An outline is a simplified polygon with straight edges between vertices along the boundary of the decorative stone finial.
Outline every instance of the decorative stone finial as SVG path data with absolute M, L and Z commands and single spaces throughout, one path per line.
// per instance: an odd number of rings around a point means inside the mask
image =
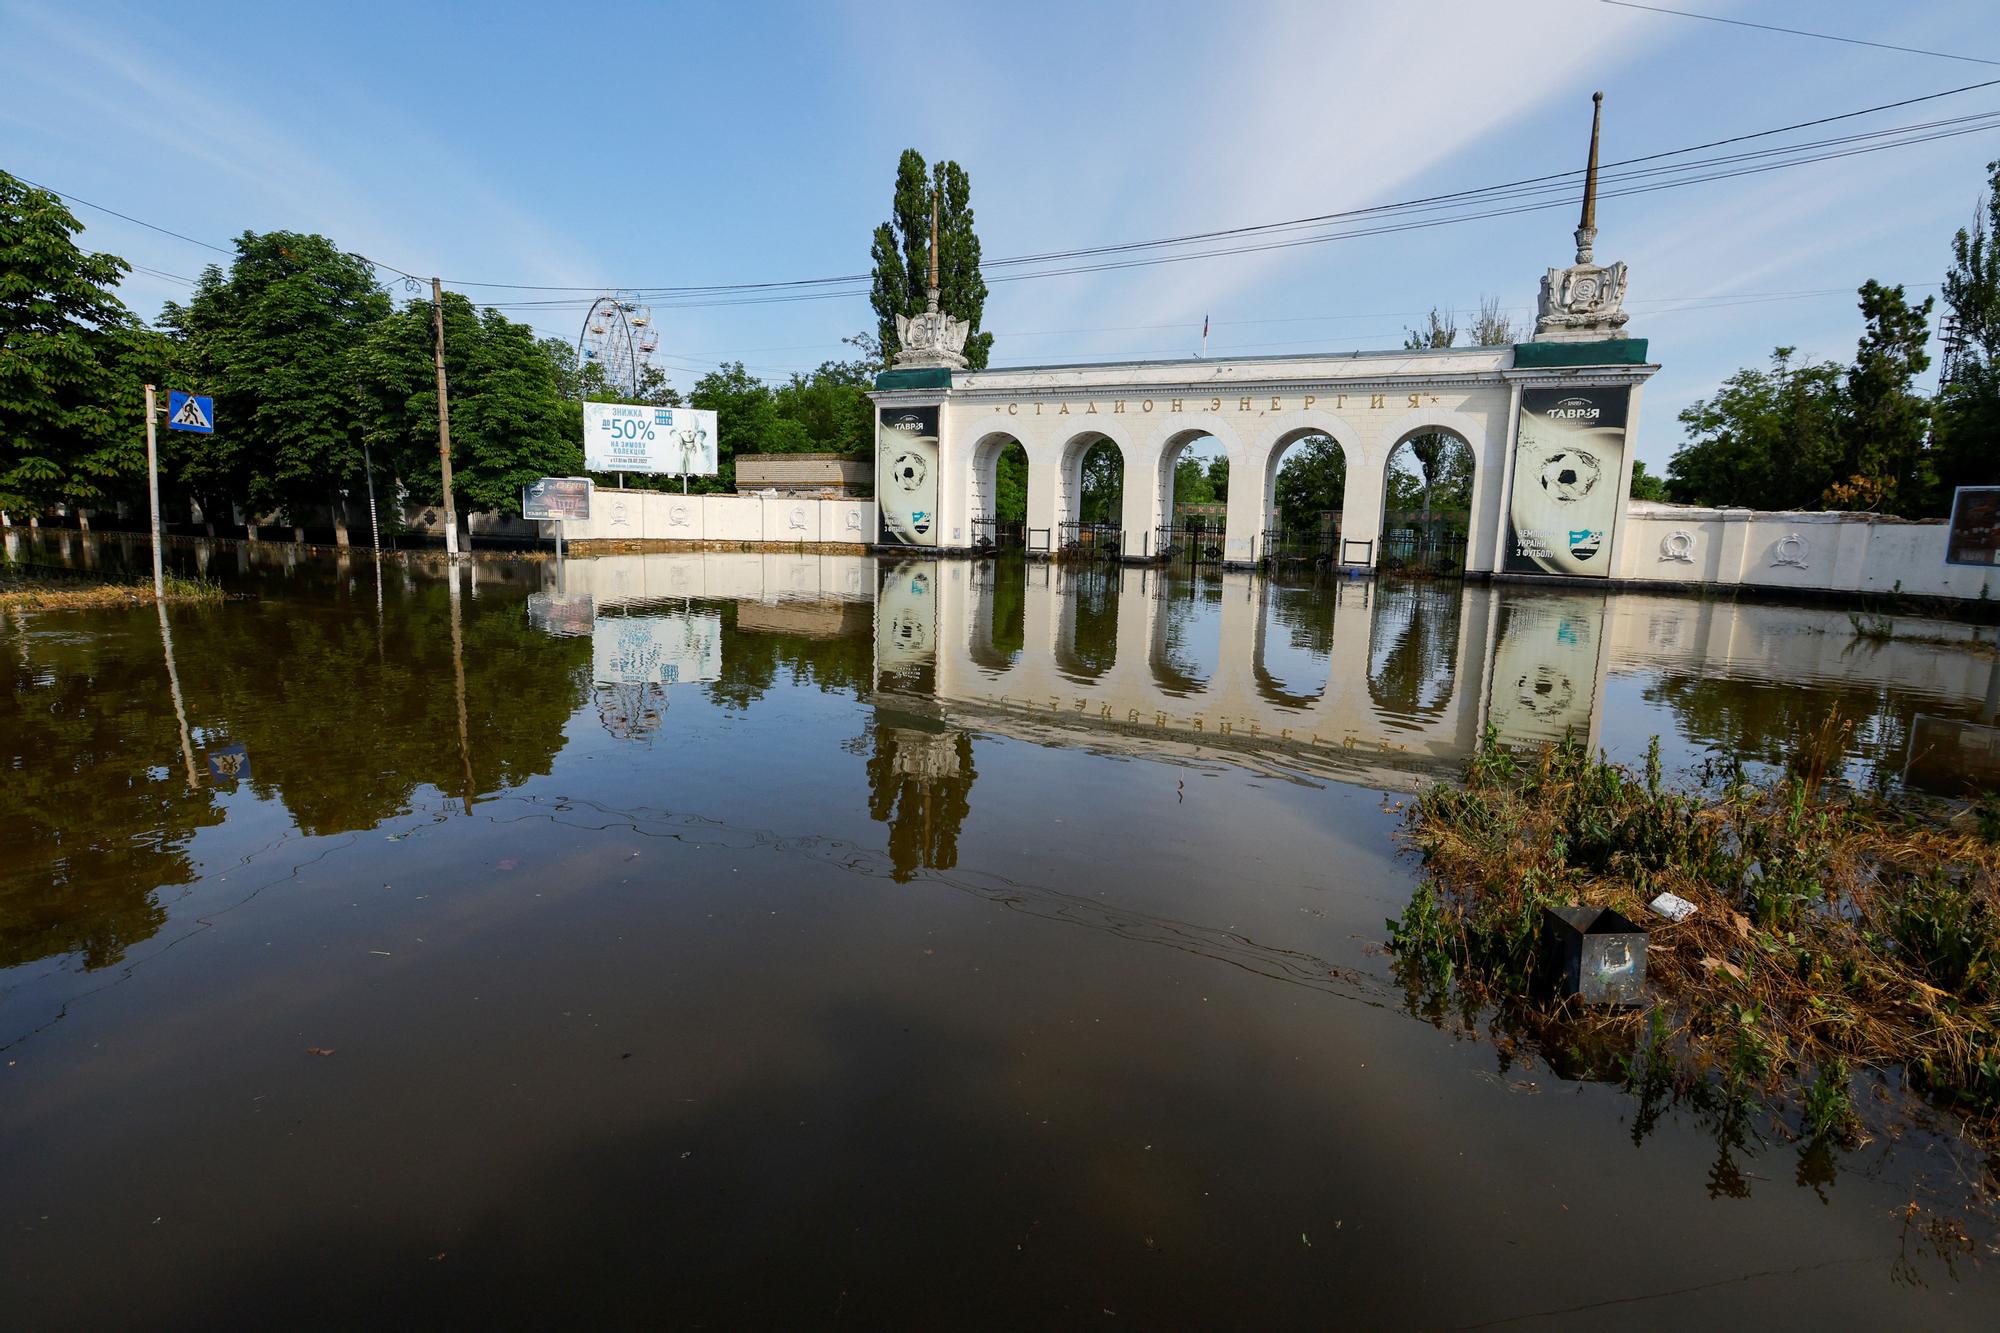
M 1578 228 L 1575 234 L 1577 264 L 1593 263 L 1593 249 L 1596 232 L 1596 207 L 1599 160 L 1601 111 L 1604 94 L 1599 90 L 1593 94 L 1593 119 L 1582 208 Z
M 1593 122 L 1579 225 L 1574 234 L 1576 259 L 1570 268 L 1549 268 L 1541 286 L 1535 337 L 1543 341 L 1583 341 L 1618 337 L 1629 316 L 1622 308 L 1626 282 L 1626 266 L 1621 262 L 1608 265 L 1595 264 L 1596 212 L 1603 92 L 1593 94 Z
M 892 363 L 897 368 L 947 367 L 964 370 L 968 363 L 962 351 L 969 337 L 969 322 L 952 318 L 940 308 L 939 241 L 939 203 L 934 191 L 929 254 L 926 312 L 912 316 L 895 316 L 900 347 Z

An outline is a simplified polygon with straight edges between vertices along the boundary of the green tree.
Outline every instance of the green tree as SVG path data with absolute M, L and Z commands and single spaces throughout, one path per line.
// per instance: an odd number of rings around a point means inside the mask
M 1079 505 L 1079 516 L 1084 523 L 1119 523 L 1122 517 L 1123 457 L 1119 447 L 1109 439 L 1101 439 L 1086 452 L 1081 464 L 1081 495 Z
M 913 148 L 904 150 L 897 167 L 891 220 L 878 226 L 870 243 L 873 266 L 870 301 L 878 317 L 877 342 L 885 364 L 900 348 L 894 317 L 912 315 L 926 310 L 932 209 L 936 203 L 939 229 L 938 258 L 941 309 L 969 323 L 972 332 L 964 349 L 969 365 L 976 370 L 987 366 L 993 335 L 979 331 L 987 288 L 980 270 L 981 252 L 970 201 L 969 177 L 955 161 L 942 161 L 927 170 L 922 154 Z
M 1217 501 L 1215 490 L 1201 459 L 1183 456 L 1176 463 L 1174 471 L 1173 502 L 1176 506 L 1191 504 L 1211 504 Z
M 142 382 L 161 377 L 163 345 L 136 321 L 110 290 L 130 267 L 119 257 L 81 250 L 72 239 L 82 226 L 55 195 L 0 171 L 0 510 L 39 511 L 57 504 L 93 507 L 129 491 L 144 471 Z
M 1832 362 L 1793 364 L 1793 347 L 1775 349 L 1770 370 L 1744 369 L 1729 378 L 1712 398 L 1699 400 L 1678 414 L 1688 438 L 1670 459 L 1666 485 L 1674 502 L 1780 510 L 1816 507 L 1836 477 L 1843 415 L 1842 368 Z
M 1988 163 L 1988 191 L 1982 211 L 1976 211 L 1972 227 L 1959 229 L 1952 242 L 1953 262 L 1944 279 L 1943 294 L 1947 313 L 1934 425 L 1932 459 L 1939 487 L 1938 508 L 1948 505 L 1954 487 L 2000 481 L 2000 162 Z
M 1304 437 L 1288 449 L 1280 468 L 1275 490 L 1276 504 L 1283 524 L 1288 530 L 1307 531 L 1316 529 L 1321 513 L 1337 513 L 1343 509 L 1346 476 L 1343 450 L 1329 435 L 1317 434 Z
M 221 447 L 235 459 L 232 481 L 244 488 L 235 497 L 257 511 L 276 507 L 295 519 L 308 506 L 334 502 L 361 471 L 365 408 L 360 383 L 361 350 L 375 325 L 390 313 L 390 300 L 374 279 L 371 264 L 321 236 L 288 232 L 246 233 L 235 241 L 236 255 L 226 277 L 213 269 L 204 275 L 186 308 L 169 307 L 167 320 L 185 339 L 180 368 L 217 394 L 217 429 L 210 441 L 189 451 Z M 188 485 L 207 484 L 197 472 Z
M 1930 424 L 1930 402 L 1912 388 L 1915 378 L 1930 367 L 1927 346 L 1933 297 L 1912 307 L 1901 286 L 1884 286 L 1871 278 L 1860 288 L 1860 308 L 1866 322 L 1854 364 L 1847 374 L 1840 456 L 1833 485 L 1823 498 L 1830 506 L 1852 499 L 1906 513 L 1921 509 L 1928 498 L 1923 452 Z
M 809 375 L 794 373 L 790 380 L 772 390 L 773 408 L 780 419 L 798 424 L 799 451 L 868 455 L 873 449 L 875 409 L 866 392 L 873 386 L 874 369 L 865 361 L 826 361 Z
M 1471 343 L 1483 347 L 1512 345 L 1518 340 L 1511 318 L 1500 304 L 1500 297 L 1482 297 L 1480 307 L 1471 332 Z
M 1011 523 L 1023 522 L 1026 516 L 1028 473 L 1028 461 L 1023 447 L 1017 442 L 1011 442 L 1001 452 L 996 462 L 995 509 L 1000 520 Z
M 521 488 L 541 476 L 576 474 L 582 468 L 581 411 L 565 394 L 558 362 L 527 325 L 511 321 L 497 311 L 478 312 L 464 295 L 447 291 L 442 299 L 446 368 L 450 397 L 455 498 L 460 509 L 518 514 Z M 436 406 L 433 316 L 429 299 L 420 297 L 380 320 L 356 355 L 357 376 L 365 385 L 367 435 L 378 465 L 390 466 L 416 501 L 432 505 L 442 499 Z
M 773 448 L 773 434 L 779 420 L 769 388 L 739 362 L 725 364 L 697 379 L 690 396 L 692 406 L 717 412 L 717 450 L 719 473 L 715 479 L 697 479 L 694 489 L 708 491 L 726 491 L 734 488 L 734 460 L 738 455 L 798 450 Z
M 1649 474 L 1644 461 L 1635 458 L 1629 495 L 1631 499 L 1658 502 L 1664 502 L 1668 500 L 1666 479 Z
M 1441 311 L 1434 306 L 1429 313 L 1424 328 L 1406 330 L 1405 350 L 1443 349 L 1455 345 L 1458 334 L 1455 312 L 1448 309 Z

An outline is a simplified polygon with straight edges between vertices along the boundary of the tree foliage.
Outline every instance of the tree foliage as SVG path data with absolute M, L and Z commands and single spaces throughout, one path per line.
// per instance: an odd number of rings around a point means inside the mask
M 82 226 L 55 195 L 0 171 L 0 509 L 37 511 L 60 504 L 88 506 L 107 503 L 144 472 L 142 383 L 160 378 L 163 344 L 139 325 L 110 289 L 130 267 L 118 257 L 84 251 L 72 239 Z
M 1330 435 L 1316 434 L 1303 437 L 1285 452 L 1276 483 L 1275 500 L 1284 528 L 1302 531 L 1316 529 L 1321 513 L 1338 513 L 1343 509 L 1346 478 L 1344 452 Z
M 1794 348 L 1776 348 L 1769 370 L 1744 369 L 1729 378 L 1713 397 L 1695 402 L 1678 415 L 1689 440 L 1669 460 L 1667 492 L 1675 502 L 1782 510 L 1815 506 L 1834 479 L 1838 461 L 1842 369 L 1833 362 L 1794 364 Z
M 1988 193 L 1970 228 L 1960 228 L 1952 242 L 1952 264 L 1942 285 L 1947 317 L 1933 429 L 1933 465 L 1943 506 L 1956 486 L 2000 482 L 2000 162 L 1988 163 Z

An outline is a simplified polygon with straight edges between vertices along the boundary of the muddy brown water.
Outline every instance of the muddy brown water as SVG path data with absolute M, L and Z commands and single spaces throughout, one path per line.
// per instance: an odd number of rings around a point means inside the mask
M 1945 787 L 1983 773 L 2000 693 L 1988 648 L 1858 640 L 1841 610 L 1516 589 L 738 553 L 478 564 L 451 586 L 438 567 L 185 544 L 173 556 L 247 596 L 170 613 L 171 659 L 153 610 L 9 614 L 0 623 L 9 688 L 0 716 L 0 1320 L 11 1327 L 702 1325 L 1266 1327 L 1756 1323 L 1993 1328 L 2000 1314 L 1992 1251 L 1946 1246 L 1901 1218 L 1912 1195 L 1953 1206 L 1935 1167 L 1947 1146 L 1919 1132 L 1816 1163 L 1764 1124 L 1739 1140 L 1679 1108 L 1637 1133 L 1632 1096 L 1409 1013 L 1379 943 L 1418 874 L 1394 838 L 1411 789 L 1458 766 L 1485 727 L 1523 744 L 1573 728 L 1629 759 L 1656 733 L 1677 774 L 1718 755 L 1770 763 L 1831 705 L 1855 719 L 1849 777 Z M 50 535 L 13 553 L 45 563 L 144 564 L 139 547 Z

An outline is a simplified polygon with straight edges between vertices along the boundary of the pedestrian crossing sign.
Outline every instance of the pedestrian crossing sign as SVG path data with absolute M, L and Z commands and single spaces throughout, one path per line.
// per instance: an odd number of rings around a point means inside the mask
M 169 390 L 168 423 L 170 429 L 207 433 L 214 431 L 213 397 L 192 395 L 186 392 Z

